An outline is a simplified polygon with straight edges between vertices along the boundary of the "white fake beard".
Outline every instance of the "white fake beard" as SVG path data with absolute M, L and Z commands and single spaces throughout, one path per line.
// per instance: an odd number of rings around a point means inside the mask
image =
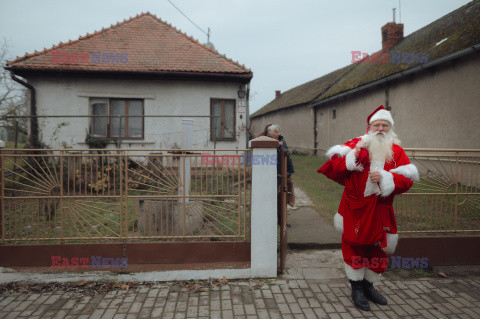
M 376 132 L 374 133 L 370 131 L 364 139 L 365 145 L 369 152 L 370 160 L 370 171 L 376 171 L 384 169 L 384 165 L 389 162 L 393 160 L 393 154 L 392 145 L 396 140 L 396 136 L 391 129 L 388 133 L 380 132 Z M 363 196 L 367 197 L 374 194 L 379 195 L 381 192 L 379 184 L 373 183 L 368 178 Z
M 368 149 L 371 163 L 387 163 L 393 160 L 393 153 L 392 146 L 396 135 L 391 129 L 388 133 L 382 132 L 369 132 L 368 137 L 366 143 L 366 148 Z

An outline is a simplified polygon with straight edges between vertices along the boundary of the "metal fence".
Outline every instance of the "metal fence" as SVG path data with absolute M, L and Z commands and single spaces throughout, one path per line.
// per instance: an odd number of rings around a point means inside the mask
M 215 150 L 216 155 L 210 154 L 214 150 L 181 150 L 177 149 L 159 150 L 74 150 L 70 149 L 46 150 L 4 150 L 0 154 L 1 241 L 5 244 L 12 243 L 79 242 L 92 241 L 96 242 L 121 241 L 127 242 L 165 240 L 249 240 L 250 182 L 251 168 L 248 164 L 250 150 Z
M 419 170 L 421 181 L 414 184 L 409 192 L 396 197 L 394 205 L 399 232 L 410 234 L 467 233 L 480 232 L 480 195 L 479 191 L 480 177 L 480 150 L 440 149 L 405 149 L 411 161 Z

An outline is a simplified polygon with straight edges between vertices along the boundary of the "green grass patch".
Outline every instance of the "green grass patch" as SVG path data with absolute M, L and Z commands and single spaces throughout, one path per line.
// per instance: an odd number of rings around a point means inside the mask
M 330 222 L 333 223 L 333 217 L 337 211 L 344 188 L 343 186 L 325 177 L 325 176 L 316 172 L 327 161 L 327 157 L 318 157 L 310 155 L 290 155 L 295 168 L 295 172 L 292 177 L 295 184 L 299 186 L 310 198 L 313 201 L 315 209 Z

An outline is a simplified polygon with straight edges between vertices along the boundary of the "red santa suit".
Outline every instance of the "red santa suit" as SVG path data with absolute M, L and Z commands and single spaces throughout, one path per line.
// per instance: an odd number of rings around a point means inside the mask
M 393 160 L 388 162 L 382 161 L 370 162 L 368 151 L 363 148 L 357 155 L 355 149 L 356 143 L 367 140 L 367 134 L 341 145 L 334 146 L 327 153 L 329 159 L 318 171 L 333 180 L 345 186 L 338 211 L 334 219 L 335 227 L 343 232 L 342 237 L 342 249 L 347 277 L 355 281 L 365 279 L 374 283 L 378 278 L 378 274 L 385 271 L 387 264 L 387 256 L 383 248 L 390 254 L 394 252 L 398 240 L 397 227 L 394 215 L 393 204 L 394 196 L 409 190 L 414 181 L 419 180 L 418 171 L 415 166 L 411 164 L 403 149 L 397 144 L 392 144 Z M 373 184 L 368 177 L 371 170 L 380 172 L 382 177 L 379 184 Z

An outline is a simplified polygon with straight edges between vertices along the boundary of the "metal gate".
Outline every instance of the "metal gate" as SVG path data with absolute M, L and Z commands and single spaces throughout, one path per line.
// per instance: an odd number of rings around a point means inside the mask
M 287 252 L 288 248 L 287 235 L 287 157 L 283 148 L 280 148 L 281 173 L 280 180 L 280 184 L 277 196 L 278 200 L 277 211 L 278 209 L 278 215 L 280 230 L 280 239 L 279 262 L 279 273 L 283 273 L 285 266 Z
M 214 241 L 249 243 L 250 193 L 250 168 L 247 164 L 248 150 L 71 150 L 59 149 L 55 150 L 2 150 L 0 156 L 0 200 L 1 242 L 3 246 L 14 245 L 62 244 L 73 243 L 134 243 L 197 242 Z
M 420 182 L 415 183 L 410 191 L 395 198 L 395 213 L 399 230 L 403 234 L 434 234 L 443 233 L 470 234 L 480 232 L 480 150 L 440 149 L 405 149 L 412 163 L 416 165 L 420 174 Z

